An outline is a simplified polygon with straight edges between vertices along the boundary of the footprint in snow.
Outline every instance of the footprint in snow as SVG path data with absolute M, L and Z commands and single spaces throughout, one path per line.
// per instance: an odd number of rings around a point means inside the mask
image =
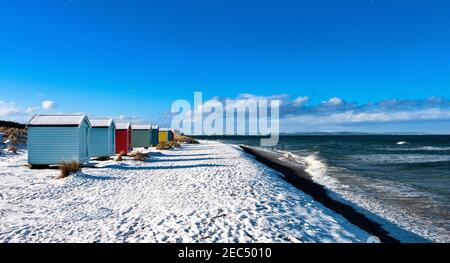
M 128 208 L 123 209 L 121 213 L 121 215 L 123 215 L 129 213 L 133 208 L 132 207 L 128 207 Z
M 188 216 L 193 216 L 196 212 L 196 210 L 193 210 L 186 215 Z

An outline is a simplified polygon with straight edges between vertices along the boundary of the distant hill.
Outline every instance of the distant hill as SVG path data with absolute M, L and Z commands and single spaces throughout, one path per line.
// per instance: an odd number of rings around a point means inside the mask
M 283 136 L 344 136 L 367 135 L 448 135 L 446 134 L 436 134 L 417 132 L 381 132 L 377 133 L 373 132 L 372 133 L 368 132 L 349 132 L 344 131 L 340 132 L 299 132 L 287 133 L 283 132 L 278 135 Z M 222 138 L 243 137 L 267 137 L 267 135 L 188 135 L 196 138 L 213 138 L 218 137 Z
M 380 133 L 372 132 L 348 132 L 342 131 L 344 132 L 305 132 L 285 133 L 280 133 L 280 135 L 288 136 L 303 135 L 429 135 L 428 133 L 414 132 L 378 132 Z
M 19 123 L 11 121 L 6 121 L 0 120 L 0 127 L 11 128 L 25 129 L 27 125 Z

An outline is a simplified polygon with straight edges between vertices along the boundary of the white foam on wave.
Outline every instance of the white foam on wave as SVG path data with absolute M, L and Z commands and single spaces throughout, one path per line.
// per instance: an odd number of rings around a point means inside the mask
M 381 224 L 392 234 L 397 238 L 405 242 L 423 242 L 424 240 L 406 231 L 401 229 L 402 228 L 412 232 L 420 236 L 439 242 L 449 242 L 447 231 L 438 226 L 434 226 L 433 223 L 426 218 L 419 218 L 408 209 L 392 203 L 387 200 L 386 202 L 380 200 L 380 195 L 388 196 L 406 200 L 421 199 L 424 205 L 432 203 L 432 198 L 426 193 L 420 192 L 406 185 L 378 179 L 370 179 L 356 175 L 346 169 L 327 165 L 325 161 L 321 160 L 317 153 L 312 153 L 300 155 L 284 151 L 278 151 L 283 153 L 283 159 L 297 162 L 305 166 L 305 171 L 309 173 L 314 181 L 326 187 L 329 191 L 331 197 L 353 206 L 355 208 Z M 373 161 L 373 156 L 366 159 Z M 416 160 L 419 158 L 412 158 Z
M 443 147 L 427 146 L 421 146 L 423 147 L 419 147 L 415 148 L 418 150 L 429 151 L 450 151 L 450 147 Z
M 355 160 L 373 164 L 406 164 L 421 163 L 444 162 L 450 161 L 450 155 L 423 154 L 365 154 L 361 155 L 351 155 L 347 157 L 354 160 Z
M 407 151 L 450 151 L 450 147 L 445 147 L 427 146 L 420 146 L 420 147 L 402 148 L 386 148 L 386 150 Z
M 289 152 L 285 151 L 278 151 L 283 153 L 283 157 L 281 159 L 289 160 L 290 161 L 294 161 L 304 166 L 306 171 L 311 177 L 313 181 L 320 184 L 324 186 L 329 186 L 334 185 L 339 183 L 336 178 L 328 175 L 328 171 L 329 167 L 323 160 L 321 160 L 317 153 L 307 153 L 303 156 Z
M 404 141 L 400 141 L 395 144 L 400 145 L 410 144 L 408 142 Z

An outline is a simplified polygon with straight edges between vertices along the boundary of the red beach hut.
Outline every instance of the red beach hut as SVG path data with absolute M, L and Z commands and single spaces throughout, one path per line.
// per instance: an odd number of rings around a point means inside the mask
M 116 147 L 115 151 L 118 155 L 121 151 L 122 152 L 128 153 L 131 149 L 131 126 L 129 122 L 125 123 L 116 123 L 116 133 L 115 139 L 116 137 L 116 144 L 115 142 Z

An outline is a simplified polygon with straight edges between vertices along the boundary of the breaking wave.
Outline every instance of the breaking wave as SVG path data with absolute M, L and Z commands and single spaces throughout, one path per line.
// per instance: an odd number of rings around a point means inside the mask
M 450 162 L 450 155 L 421 154 L 366 154 L 362 155 L 351 155 L 346 158 L 369 163 L 374 164 L 372 163 L 387 164 L 405 164 L 422 163 L 445 162 Z
M 398 237 L 407 242 L 423 242 L 415 236 L 398 228 L 398 226 L 411 231 L 416 234 L 438 242 L 449 241 L 447 231 L 439 226 L 433 226 L 433 222 L 429 222 L 427 219 L 411 213 L 410 210 L 403 207 L 402 202 L 408 202 L 409 208 L 417 208 L 427 206 L 431 209 L 436 205 L 429 193 L 425 193 L 401 183 L 384 180 L 367 178 L 353 173 L 344 168 L 340 168 L 328 165 L 326 161 L 320 158 L 319 153 L 306 153 L 304 152 L 297 154 L 285 151 L 278 151 L 283 153 L 282 159 L 296 162 L 305 167 L 305 171 L 311 175 L 312 180 L 324 186 L 329 190 L 331 195 L 341 200 L 346 200 L 356 208 L 370 211 L 368 215 L 384 225 L 386 229 Z M 386 162 L 390 160 L 396 162 L 415 162 L 419 160 L 424 161 L 422 155 L 414 157 L 410 159 L 398 156 L 392 160 L 392 155 L 385 158 L 380 155 L 375 154 L 366 156 L 365 160 L 373 162 L 381 161 Z M 425 161 L 436 161 L 443 159 L 437 156 L 430 156 Z M 391 198 L 400 202 L 393 203 Z M 449 156 L 442 160 L 450 160 Z M 362 155 L 356 157 L 360 159 Z M 428 228 L 423 228 L 425 224 Z
M 400 148 L 399 147 L 381 148 L 379 149 L 383 150 L 400 151 L 450 151 L 450 147 L 445 147 L 427 146 L 421 146 L 419 147 Z
M 300 164 L 305 167 L 305 171 L 310 174 L 312 180 L 322 185 L 327 186 L 337 183 L 336 179 L 327 175 L 328 165 L 324 161 L 320 159 L 317 153 L 310 153 L 303 156 L 289 152 L 285 151 L 281 151 L 283 154 L 282 160 L 283 159 L 296 162 Z

